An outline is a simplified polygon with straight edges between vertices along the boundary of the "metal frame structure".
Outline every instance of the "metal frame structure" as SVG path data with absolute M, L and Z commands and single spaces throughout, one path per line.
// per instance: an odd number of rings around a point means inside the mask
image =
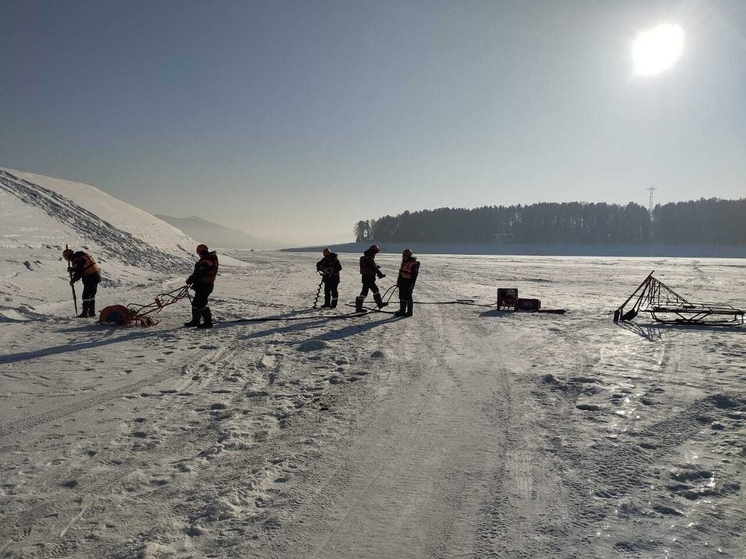
M 162 294 L 156 297 L 152 303 L 140 306 L 131 305 L 127 305 L 129 309 L 133 312 L 133 319 L 140 321 L 148 317 L 147 320 L 154 324 L 156 323 L 147 315 L 159 313 L 163 308 L 172 304 L 189 295 L 189 286 L 186 285 L 167 293 Z
M 189 297 L 189 285 L 184 286 L 170 292 L 158 295 L 153 302 L 145 305 L 139 305 L 129 304 L 124 307 L 120 306 L 122 315 L 126 312 L 126 316 L 122 316 L 119 325 L 127 325 L 150 326 L 154 325 L 158 323 L 151 315 L 157 314 L 165 307 L 175 303 L 185 297 Z M 103 308 L 102 317 L 105 310 Z
M 623 321 L 631 321 L 641 312 L 649 313 L 652 318 L 658 322 L 672 324 L 692 324 L 721 325 L 744 324 L 744 317 L 745 311 L 729 305 L 720 305 L 705 303 L 691 303 L 654 277 L 652 271 L 635 291 L 614 313 L 614 322 Z M 625 313 L 625 307 L 633 301 L 631 307 Z

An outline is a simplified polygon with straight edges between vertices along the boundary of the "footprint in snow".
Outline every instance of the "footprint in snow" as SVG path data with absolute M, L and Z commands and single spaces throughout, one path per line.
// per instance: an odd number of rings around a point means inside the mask
M 318 351 L 323 350 L 330 347 L 328 343 L 322 340 L 310 340 L 300 344 L 297 349 L 303 352 Z

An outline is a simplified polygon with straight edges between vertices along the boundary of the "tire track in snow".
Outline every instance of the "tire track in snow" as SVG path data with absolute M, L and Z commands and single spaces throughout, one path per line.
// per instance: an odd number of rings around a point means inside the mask
M 18 434 L 27 429 L 70 415 L 83 411 L 89 410 L 95 406 L 131 393 L 146 386 L 156 384 L 173 376 L 173 370 L 165 370 L 151 377 L 81 400 L 68 405 L 64 406 L 26 418 L 12 422 L 0 427 L 0 437 L 5 437 L 11 434 Z
M 206 427 L 195 426 L 191 432 L 207 432 L 196 441 L 175 441 L 177 454 L 181 447 L 193 448 L 202 441 L 211 446 L 198 456 L 181 449 L 182 459 L 160 460 L 167 473 L 176 467 L 178 480 L 153 489 L 144 486 L 127 498 L 126 514 L 120 512 L 118 522 L 130 533 L 137 533 L 135 540 L 117 546 L 116 557 L 140 556 L 148 545 L 170 539 L 182 539 L 186 532 L 193 540 L 195 549 L 214 549 L 216 536 L 223 545 L 234 546 L 225 542 L 226 535 L 211 534 L 212 523 L 221 520 L 221 528 L 229 524 L 231 537 L 245 542 L 244 532 L 264 523 L 271 527 L 276 520 L 276 507 L 273 502 L 282 486 L 304 467 L 302 455 L 288 454 L 286 446 L 278 442 L 287 430 L 283 425 L 286 420 L 285 406 L 301 395 L 292 391 L 281 373 L 285 354 L 267 349 L 263 342 L 236 343 L 227 331 L 220 334 L 229 341 L 213 352 L 211 361 L 197 377 L 208 379 L 219 377 L 232 383 L 233 389 L 220 388 L 221 382 L 201 387 L 195 398 L 203 398 L 211 393 L 221 394 L 219 407 L 214 407 L 203 401 L 200 412 L 203 416 L 209 413 L 211 417 Z M 247 383 L 241 384 L 231 371 L 250 363 Z M 249 447 L 241 445 L 241 436 L 248 428 L 253 439 Z M 203 468 L 209 468 L 209 483 L 200 483 L 199 472 Z M 155 491 L 160 494 L 156 501 L 150 494 Z M 238 484 L 235 472 L 242 472 Z M 97 555 L 87 549 L 87 556 Z M 278 445 L 286 450 L 275 450 Z M 245 381 L 247 375 L 238 375 Z
M 452 359 L 441 351 L 443 341 L 452 331 L 453 313 L 444 307 L 417 307 L 418 319 L 392 322 L 386 327 L 397 330 L 395 345 L 406 359 L 391 359 L 396 368 L 387 369 L 388 356 L 368 380 L 379 394 L 358 419 L 352 446 L 336 460 L 336 466 L 329 469 L 312 497 L 307 497 L 295 516 L 327 519 L 313 525 L 310 533 L 304 526 L 288 540 L 293 544 L 274 548 L 274 553 L 287 557 L 416 557 L 453 556 L 470 552 L 474 544 L 474 526 L 478 517 L 485 484 L 492 480 L 500 444 L 500 429 L 484 416 L 485 401 L 499 392 L 500 374 L 495 374 L 492 352 L 477 358 L 483 364 L 492 363 L 493 368 L 480 374 L 478 380 L 464 378 L 459 363 L 467 354 Z
M 489 420 L 494 438 L 489 441 L 494 448 L 491 458 L 491 476 L 482 482 L 479 497 L 479 513 L 471 523 L 451 527 L 452 532 L 462 538 L 465 533 L 471 538 L 468 543 L 462 541 L 460 545 L 478 557 L 549 557 L 554 551 L 548 538 L 535 538 L 537 532 L 566 530 L 570 523 L 569 509 L 572 505 L 555 472 L 555 460 L 545 452 L 543 441 L 546 436 L 542 431 L 543 408 L 535 399 L 521 370 L 528 359 L 522 356 L 517 357 L 505 349 L 521 343 L 511 335 L 510 322 L 490 315 L 483 308 L 451 306 L 452 312 L 442 312 L 443 344 L 434 344 L 433 351 L 445 355 L 449 365 L 443 369 L 452 374 L 456 383 L 467 386 L 466 397 L 481 403 L 483 417 Z M 459 547 L 445 540 L 446 544 L 434 548 L 450 550 L 438 556 L 452 556 Z M 495 386 L 492 398 L 486 398 L 481 392 L 489 386 Z M 458 298 L 458 293 L 445 293 L 443 298 Z M 464 378 L 463 371 L 469 371 L 477 378 Z M 462 338 L 457 344 L 452 338 L 456 331 Z M 470 479 L 461 485 L 468 488 L 474 480 Z M 450 352 L 442 352 L 442 345 L 448 345 Z M 480 448 L 472 440 L 470 448 Z M 463 367 L 459 367 L 459 360 L 465 361 Z M 531 319 L 531 315 L 523 315 L 523 319 Z
M 571 356 L 563 368 L 570 371 L 576 363 L 580 365 L 579 376 L 537 383 L 551 391 L 537 391 L 547 406 L 555 406 L 555 420 L 547 423 L 548 441 L 563 467 L 557 472 L 573 503 L 572 528 L 563 540 L 567 549 L 576 549 L 573 556 L 558 548 L 555 556 L 585 558 L 617 555 L 639 557 L 656 555 L 688 556 L 689 543 L 697 540 L 691 527 L 704 508 L 694 506 L 700 490 L 709 495 L 708 501 L 727 503 L 735 486 L 732 468 L 719 466 L 713 470 L 713 478 L 723 479 L 712 488 L 689 482 L 678 482 L 676 476 L 702 475 L 709 467 L 677 462 L 691 455 L 696 462 L 707 463 L 713 431 L 706 429 L 707 422 L 729 417 L 728 409 L 741 407 L 740 398 L 724 395 L 707 396 L 715 386 L 704 372 L 696 373 L 683 358 L 695 343 L 706 345 L 707 337 L 693 329 L 688 336 L 677 330 L 664 332 L 654 341 L 631 335 L 622 329 L 597 327 L 590 339 L 599 334 L 617 336 L 618 342 L 598 343 L 599 347 L 625 349 L 596 358 L 594 344 L 588 342 L 570 352 L 566 349 L 575 345 L 571 332 L 561 335 L 565 349 L 557 349 L 558 355 Z M 745 520 L 742 514 L 722 516 L 715 522 L 729 526 L 724 532 L 731 532 Z M 575 407 L 578 398 L 591 405 L 586 408 Z
M 213 446 L 217 437 L 215 425 L 209 422 L 191 426 L 188 430 L 169 430 L 172 418 L 183 415 L 182 409 L 194 405 L 200 396 L 185 391 L 195 382 L 188 378 L 180 387 L 186 392 L 162 395 L 163 406 L 152 411 L 155 423 L 148 428 L 158 436 L 152 445 L 129 430 L 108 441 L 107 446 L 84 464 L 72 460 L 69 466 L 62 459 L 60 465 L 44 473 L 43 486 L 57 489 L 57 498 L 42 497 L 41 503 L 6 514 L 1 531 L 7 543 L 0 551 L 12 550 L 31 537 L 33 541 L 25 545 L 33 546 L 35 540 L 44 542 L 44 557 L 67 557 L 78 549 L 79 540 L 65 537 L 75 524 L 84 520 L 94 524 L 97 516 L 111 506 L 122 507 L 122 493 L 130 493 L 125 499 L 133 509 L 138 502 L 147 502 L 152 493 L 163 489 L 160 484 L 140 486 L 127 479 L 133 475 L 140 476 L 140 472 L 152 472 L 146 476 L 156 480 L 161 476 L 168 477 L 184 460 L 193 461 L 200 451 Z M 185 366 L 180 374 L 189 375 L 202 364 L 219 363 L 232 353 L 222 346 L 205 353 L 195 362 Z M 175 375 L 174 369 L 162 372 L 146 380 L 151 384 Z M 223 376 L 207 376 L 208 385 L 215 391 L 224 381 Z M 147 454 L 139 454 L 131 441 L 144 441 L 147 447 Z M 82 496 L 79 492 L 66 494 L 64 487 L 70 486 L 85 487 Z M 108 393 L 120 392 L 147 381 L 141 381 Z M 132 490 L 122 491 L 122 486 L 136 487 L 134 494 Z M 141 428 L 138 420 L 132 424 Z M 76 503 L 68 502 L 74 496 Z M 33 501 L 35 496 L 24 497 Z M 121 525 L 126 529 L 126 519 Z

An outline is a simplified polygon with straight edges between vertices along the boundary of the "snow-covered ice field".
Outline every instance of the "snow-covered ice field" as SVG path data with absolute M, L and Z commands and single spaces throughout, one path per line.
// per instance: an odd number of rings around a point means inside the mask
M 3 322 L 0 362 L 1 539 L 5 557 L 693 557 L 744 557 L 743 480 L 746 437 L 746 348 L 743 329 L 658 326 L 639 318 L 637 327 L 614 325 L 611 313 L 650 271 L 680 293 L 700 300 L 745 303 L 744 261 L 423 256 L 414 317 L 400 320 L 379 312 L 350 318 L 351 306 L 329 311 L 313 310 L 316 254 L 243 253 L 247 267 L 224 267 L 211 305 L 219 323 L 211 332 L 179 328 L 189 314 L 187 302 L 163 309 L 157 327 L 113 328 L 71 318 L 72 310 L 44 318 Z M 499 313 L 492 307 L 497 286 L 518 287 L 521 295 L 539 297 L 545 307 L 566 308 L 567 314 Z M 146 301 L 159 285 L 102 289 L 98 299 L 109 302 Z M 351 303 L 359 287 L 354 255 L 343 255 L 342 301 Z M 393 278 L 397 257 L 382 254 L 380 264 Z M 278 317 L 276 321 L 236 322 L 253 317 Z M 453 304 L 468 298 L 478 304 Z
M 746 306 L 746 261 L 737 259 L 598 258 L 423 255 L 413 318 L 401 319 L 376 311 L 357 317 L 351 305 L 360 288 L 356 254 L 342 254 L 341 306 L 334 310 L 312 309 L 318 283 L 315 253 L 233 252 L 224 259 L 211 304 L 217 325 L 208 331 L 180 328 L 190 314 L 187 300 L 162 309 L 156 327 L 111 327 L 75 318 L 61 250 L 66 243 L 87 247 L 101 260 L 105 279 L 97 298 L 99 309 L 111 304 L 148 304 L 156 295 L 182 286 L 193 262 L 192 241 L 167 226 L 140 246 L 150 216 L 131 213 L 118 224 L 105 214 L 107 204 L 121 216 L 130 211 L 117 201 L 34 176 L 27 180 L 68 191 L 70 198 L 10 190 L 14 180 L 5 176 L 0 198 L 3 263 L 0 284 L 0 557 L 67 558 L 582 558 L 741 558 L 746 557 L 744 483 L 746 456 L 746 327 L 662 326 L 641 315 L 634 324 L 613 324 L 612 313 L 650 272 L 687 299 Z M 544 308 L 566 309 L 566 315 L 498 312 L 494 305 L 497 287 L 518 287 L 520 296 L 540 298 Z M 394 284 L 399 256 L 383 252 L 377 259 L 388 276 L 378 283 L 385 290 Z M 100 207 L 81 223 L 54 215 L 78 215 L 91 199 Z

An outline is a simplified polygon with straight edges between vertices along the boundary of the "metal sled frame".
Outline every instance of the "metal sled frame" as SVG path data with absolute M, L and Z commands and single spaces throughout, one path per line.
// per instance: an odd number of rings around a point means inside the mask
M 175 303 L 181 299 L 189 295 L 189 286 L 186 285 L 170 292 L 158 295 L 151 304 L 143 305 L 138 305 L 128 304 L 127 309 L 130 315 L 126 322 L 134 325 L 145 326 L 151 326 L 158 323 L 151 315 L 157 314 L 165 307 Z
M 694 324 L 719 325 L 744 324 L 744 311 L 729 305 L 717 305 L 705 303 L 692 303 L 683 298 L 670 288 L 655 278 L 652 271 L 635 291 L 614 313 L 614 322 L 623 321 L 631 321 L 641 312 L 649 313 L 653 319 L 661 323 L 676 324 Z M 634 300 L 631 306 L 625 313 L 625 307 Z

